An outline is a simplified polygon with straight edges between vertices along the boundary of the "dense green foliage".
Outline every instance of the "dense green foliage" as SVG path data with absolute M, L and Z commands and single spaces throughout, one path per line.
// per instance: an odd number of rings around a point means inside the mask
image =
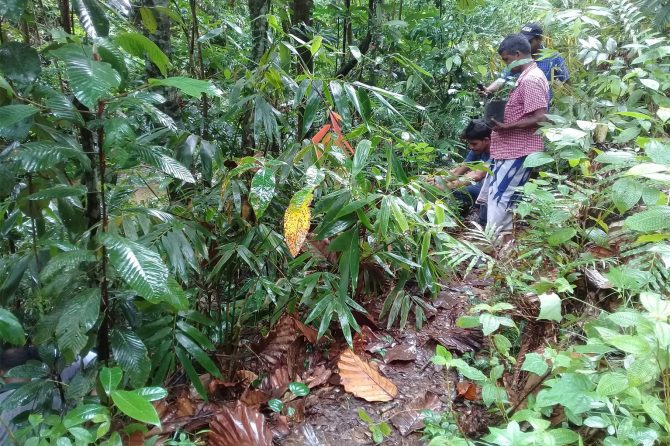
M 0 337 L 6 345 L 38 344 L 43 363 L 13 372 L 16 377 L 36 378 L 16 391 L 6 407 L 35 400 L 48 407 L 54 395 L 64 395 L 69 413 L 64 417 L 34 414 L 16 440 L 28 444 L 56 444 L 61 436 L 85 444 L 122 441 L 110 430 L 112 417 L 124 415 L 144 423 L 160 423 L 151 402 L 166 396 L 159 387 L 181 370 L 206 399 L 198 374 L 205 371 L 216 377 L 235 371 L 235 362 L 214 362 L 214 351 L 235 359 L 247 334 L 265 330 L 287 312 L 298 313 L 322 335 L 343 336 L 350 344 L 366 299 L 385 299 L 383 315 L 388 325 L 423 324 L 427 303 L 451 277 L 478 269 L 495 277 L 498 301 L 482 303 L 458 322 L 465 327 L 480 327 L 491 340 L 490 358 L 476 366 L 441 349 L 433 360 L 482 385 L 483 402 L 500 416 L 501 424 L 479 443 L 503 445 L 558 445 L 597 440 L 609 445 L 666 443 L 670 437 L 670 332 L 668 304 L 670 256 L 670 141 L 670 43 L 663 35 L 670 9 L 661 2 L 533 2 L 473 1 L 333 3 L 263 3 L 175 2 L 79 0 L 72 3 L 10 0 L 0 6 L 0 237 Z M 517 217 L 526 224 L 512 250 L 501 254 L 492 233 L 463 225 L 452 198 L 424 178 L 465 155 L 458 135 L 468 119 L 481 113 L 475 86 L 503 68 L 495 53 L 498 40 L 533 19 L 545 24 L 549 47 L 564 54 L 572 74 L 569 84 L 555 85 L 550 120 L 542 129 L 547 150 L 526 160 L 540 175 L 525 186 Z M 520 370 L 546 378 L 539 393 L 512 403 L 500 378 Z M 558 344 L 521 352 L 525 329 L 539 320 L 556 322 Z M 425 428 L 432 444 L 474 444 L 461 436 L 450 413 Z M 65 387 L 49 378 L 94 348 L 101 363 Z M 523 312 L 524 296 L 536 296 L 537 314 L 513 317 Z M 558 405 L 566 416 L 555 425 L 549 420 Z

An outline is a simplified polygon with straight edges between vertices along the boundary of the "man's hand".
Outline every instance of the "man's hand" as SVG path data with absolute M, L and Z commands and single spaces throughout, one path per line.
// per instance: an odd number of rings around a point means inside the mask
M 496 125 L 493 128 L 493 130 L 498 131 L 508 130 L 516 127 L 515 123 L 502 123 L 498 121 L 494 118 L 492 118 L 492 122 Z

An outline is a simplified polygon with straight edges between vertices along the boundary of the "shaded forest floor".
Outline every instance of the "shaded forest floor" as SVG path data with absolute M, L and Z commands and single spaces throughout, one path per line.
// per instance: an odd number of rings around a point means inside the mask
M 414 327 L 412 314 L 406 327 L 386 329 L 386 318 L 379 318 L 383 299 L 374 300 L 366 307 L 370 315 L 360 319 L 361 333 L 355 333 L 353 353 L 377 374 L 393 383 L 398 393 L 388 401 L 370 402 L 356 396 L 346 389 L 342 379 L 339 361 L 349 349 L 341 334 L 333 333 L 335 340 L 317 342 L 315 330 L 302 324 L 293 316 L 285 315 L 266 337 L 248 346 L 249 354 L 238 360 L 235 375 L 218 379 L 203 374 L 200 379 L 209 396 L 209 402 L 203 401 L 192 386 L 177 384 L 170 389 L 171 398 L 159 404 L 158 409 L 163 425 L 162 432 L 156 429 L 148 434 L 159 434 L 164 439 L 178 431 L 194 433 L 205 444 L 228 446 L 234 444 L 301 446 L 374 445 L 370 428 L 359 414 L 363 410 L 373 424 L 386 423 L 390 431 L 383 445 L 421 445 L 422 411 L 448 412 L 449 400 L 460 414 L 462 431 L 475 436 L 483 434 L 491 421 L 485 409 L 477 402 L 476 387 L 454 374 L 447 377 L 443 368 L 431 363 L 438 342 L 457 354 L 474 353 L 487 347 L 480 331 L 456 328 L 456 319 L 467 312 L 471 305 L 488 300 L 491 279 L 477 278 L 475 272 L 465 280 L 446 286 L 426 311 L 427 321 L 419 331 Z M 220 368 L 226 370 L 225 357 Z M 295 382 L 302 383 L 296 391 Z M 137 444 L 142 444 L 138 433 Z

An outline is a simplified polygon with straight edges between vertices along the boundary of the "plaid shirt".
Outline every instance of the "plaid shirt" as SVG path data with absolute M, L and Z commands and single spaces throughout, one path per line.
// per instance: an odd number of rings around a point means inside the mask
M 533 63 L 520 74 L 515 87 L 510 94 L 504 113 L 504 123 L 510 123 L 517 122 L 527 115 L 541 108 L 548 108 L 548 99 L 549 85 L 543 72 Z M 520 129 L 517 128 L 492 132 L 490 153 L 493 159 L 513 159 L 526 156 L 534 152 L 543 151 L 544 148 L 541 135 L 537 134 L 535 128 Z

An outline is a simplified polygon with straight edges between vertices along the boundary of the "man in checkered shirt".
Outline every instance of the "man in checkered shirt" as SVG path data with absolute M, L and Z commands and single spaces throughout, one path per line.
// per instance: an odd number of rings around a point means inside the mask
M 487 226 L 491 226 L 502 234 L 504 242 L 511 240 L 513 226 L 512 207 L 517 197 L 517 189 L 526 183 L 532 170 L 524 166 L 524 161 L 529 154 L 542 151 L 544 147 L 541 135 L 537 133 L 539 123 L 545 120 L 548 107 L 548 98 L 549 86 L 546 77 L 531 57 L 531 47 L 527 38 L 521 34 L 514 34 L 505 38 L 499 46 L 499 53 L 504 62 L 518 75 L 515 87 L 510 94 L 504 113 L 504 123 L 496 121 L 491 137 L 490 153 L 492 174 L 488 174 L 479 196 L 478 202 L 487 203 Z

